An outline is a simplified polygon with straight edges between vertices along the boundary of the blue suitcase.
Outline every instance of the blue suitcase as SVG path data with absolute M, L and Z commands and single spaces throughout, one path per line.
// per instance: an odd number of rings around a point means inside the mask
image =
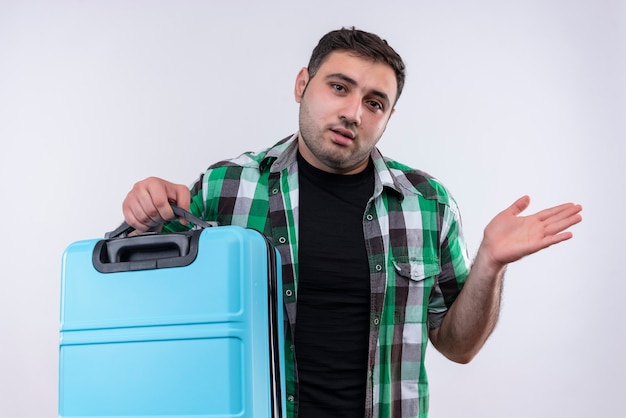
M 61 314 L 59 368 L 59 417 L 231 417 L 260 418 L 285 416 L 282 303 L 280 257 L 265 237 L 256 231 L 234 226 L 223 226 L 172 234 L 149 234 L 140 236 L 81 241 L 71 244 L 63 255 L 61 289 Z

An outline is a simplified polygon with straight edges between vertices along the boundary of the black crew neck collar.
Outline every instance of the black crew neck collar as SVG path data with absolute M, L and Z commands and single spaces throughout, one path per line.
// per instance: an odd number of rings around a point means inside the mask
M 331 173 L 317 168 L 312 165 L 303 157 L 299 151 L 297 153 L 297 159 L 300 172 L 310 177 L 316 178 L 323 181 L 332 181 L 336 183 L 349 184 L 354 184 L 362 182 L 365 179 L 371 178 L 374 170 L 374 166 L 372 160 L 368 158 L 368 163 L 365 169 L 357 173 L 351 174 L 345 174 Z

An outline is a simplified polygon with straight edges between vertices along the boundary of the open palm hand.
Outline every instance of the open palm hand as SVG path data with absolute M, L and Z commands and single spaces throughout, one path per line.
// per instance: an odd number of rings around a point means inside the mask
M 485 229 L 482 247 L 486 250 L 490 260 L 496 265 L 503 266 L 555 244 L 571 238 L 573 233 L 565 230 L 583 220 L 580 214 L 582 208 L 579 204 L 567 203 L 549 208 L 528 216 L 518 216 L 530 205 L 530 199 L 527 195 L 519 199 L 508 208 L 501 212 L 489 223 Z

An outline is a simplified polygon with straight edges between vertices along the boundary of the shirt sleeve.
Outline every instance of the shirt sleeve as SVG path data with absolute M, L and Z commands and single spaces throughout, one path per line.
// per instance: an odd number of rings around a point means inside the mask
M 429 328 L 439 328 L 448 310 L 459 294 L 469 274 L 470 264 L 466 243 L 463 236 L 460 214 L 457 205 L 451 198 L 448 204 L 443 205 L 439 215 L 441 224 L 440 251 L 440 271 L 429 300 L 428 315 Z

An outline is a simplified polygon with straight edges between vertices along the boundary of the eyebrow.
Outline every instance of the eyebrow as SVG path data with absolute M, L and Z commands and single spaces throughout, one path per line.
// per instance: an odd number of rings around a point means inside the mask
M 326 80 L 337 78 L 353 86 L 358 86 L 357 81 L 346 75 L 342 73 L 333 73 L 326 76 L 325 77 Z M 385 102 L 386 105 L 389 106 L 390 102 L 388 95 L 384 92 L 379 90 L 373 90 L 369 93 L 378 97 Z

